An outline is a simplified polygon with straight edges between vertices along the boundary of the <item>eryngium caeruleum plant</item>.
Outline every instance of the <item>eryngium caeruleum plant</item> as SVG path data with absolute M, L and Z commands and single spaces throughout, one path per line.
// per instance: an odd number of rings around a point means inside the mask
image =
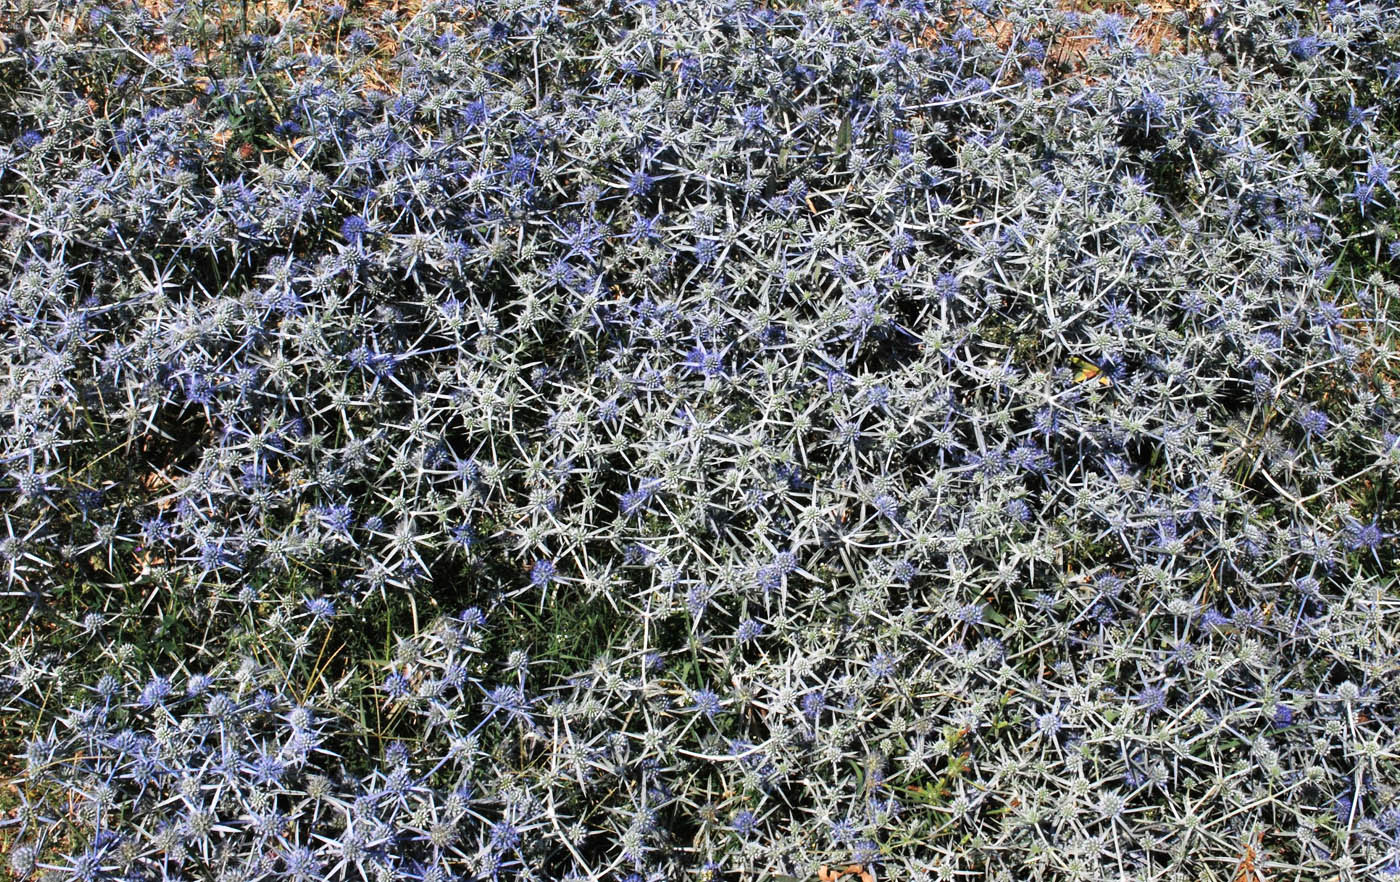
M 1051 0 L 774 3 L 660 0 L 430 2 L 410 10 L 193 2 L 94 5 L 6 0 L 0 72 L 0 532 L 6 655 L 0 685 L 10 777 L 3 845 L 14 877 L 62 880 L 762 880 L 855 863 L 881 879 L 1380 879 L 1400 873 L 1397 521 L 1400 11 L 1388 0 L 1072 10 Z

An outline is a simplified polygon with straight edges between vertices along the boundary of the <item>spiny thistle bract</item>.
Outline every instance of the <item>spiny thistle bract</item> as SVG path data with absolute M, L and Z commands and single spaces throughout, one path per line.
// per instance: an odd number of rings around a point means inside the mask
M 0 556 L 4 564 L 3 736 L 15 787 L 3 830 L 16 879 L 626 880 L 811 878 L 851 862 L 883 879 L 1400 878 L 1395 485 L 1400 479 L 1398 254 L 1400 12 L 1390 0 L 1071 11 L 1050 0 L 831 0 L 767 5 L 737 0 L 457 0 L 395 11 L 297 5 L 280 15 L 216 2 L 69 4 L 7 0 L 0 64 Z

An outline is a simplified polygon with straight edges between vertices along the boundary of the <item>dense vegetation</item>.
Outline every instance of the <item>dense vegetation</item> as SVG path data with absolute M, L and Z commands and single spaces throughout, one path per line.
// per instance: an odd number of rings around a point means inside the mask
M 820 865 L 855 863 L 882 879 L 1400 879 L 1400 604 L 1394 539 L 1400 514 L 1399 8 L 1393 3 L 1224 2 L 1187 11 L 1074 9 L 1049 0 L 759 3 L 742 0 L 446 0 L 407 10 L 185 2 L 163 7 L 3 0 L 0 66 L 0 599 L 0 731 L 13 785 L 1 837 L 15 878 L 94 880 L 815 879 Z

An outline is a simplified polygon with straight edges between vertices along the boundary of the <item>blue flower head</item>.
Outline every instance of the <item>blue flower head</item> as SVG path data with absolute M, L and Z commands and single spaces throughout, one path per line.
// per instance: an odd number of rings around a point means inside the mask
M 557 576 L 557 567 L 553 561 L 541 559 L 536 561 L 532 566 L 530 573 L 530 583 L 537 588 L 547 587 Z
M 343 220 L 340 230 L 342 237 L 350 244 L 361 244 L 370 231 L 370 226 L 364 217 L 357 215 L 350 215 Z

